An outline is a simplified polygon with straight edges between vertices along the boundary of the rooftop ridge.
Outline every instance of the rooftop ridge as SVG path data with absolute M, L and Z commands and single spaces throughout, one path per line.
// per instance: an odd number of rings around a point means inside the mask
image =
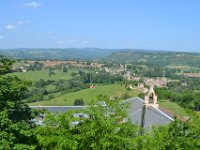
M 149 106 L 153 108 L 154 108 L 154 109 L 164 116 L 171 120 L 172 121 L 173 121 L 175 120 L 161 110 L 157 108 L 152 105 Z M 142 99 L 138 97 L 135 98 L 137 98 L 143 102 L 143 103 L 146 102 Z
M 38 105 L 40 106 L 30 106 L 28 107 L 35 108 L 86 108 L 90 106 L 91 105 L 81 106 L 44 106 Z M 152 109 L 156 110 L 156 112 L 172 121 L 173 121 L 175 120 L 161 110 L 157 108 L 153 107 L 155 106 L 150 105 L 150 108 L 154 108 Z M 145 103 L 145 101 L 139 97 L 131 97 L 133 98 L 126 99 L 120 102 L 120 104 L 121 104 L 133 101 L 134 100 L 139 100 L 143 103 Z

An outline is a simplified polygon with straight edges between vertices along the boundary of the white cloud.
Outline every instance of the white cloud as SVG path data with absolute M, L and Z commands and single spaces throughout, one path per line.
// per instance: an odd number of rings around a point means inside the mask
M 85 45 L 89 43 L 88 41 L 82 41 L 81 45 L 82 44 Z
M 58 38 L 55 36 L 51 36 L 52 39 L 55 40 Z
M 69 39 L 66 41 L 69 43 L 74 43 L 76 40 L 73 38 Z
M 4 36 L 0 35 L 0 40 L 4 38 Z
M 71 44 L 75 42 L 77 40 L 73 39 L 64 39 L 62 40 L 58 40 L 56 41 L 58 45 L 59 44 Z
M 29 21 L 20 20 L 16 22 L 16 25 L 20 26 L 21 25 L 29 23 Z
M 46 36 L 42 34 L 38 34 L 37 37 L 40 38 L 44 38 Z
M 18 28 L 17 27 L 17 26 L 9 24 L 7 26 L 6 24 L 6 29 L 11 30 Z
M 56 42 L 59 44 L 64 44 L 66 42 L 64 41 L 60 40 Z
M 15 23 L 14 24 L 10 24 L 6 25 L 6 29 L 9 30 L 13 30 L 18 28 L 18 27 L 23 25 L 29 23 L 29 21 L 20 20 Z
M 57 38 L 54 33 L 53 31 L 49 31 L 48 34 L 51 38 L 51 39 L 56 40 Z M 58 41 L 58 43 L 59 43 L 59 42 Z M 61 41 L 61 43 L 62 43 L 62 42 Z
M 53 31 L 49 31 L 48 33 L 49 35 L 53 35 L 55 33 Z
M 41 6 L 41 3 L 37 2 L 26 2 L 28 3 L 24 3 L 23 6 L 29 8 L 37 8 Z

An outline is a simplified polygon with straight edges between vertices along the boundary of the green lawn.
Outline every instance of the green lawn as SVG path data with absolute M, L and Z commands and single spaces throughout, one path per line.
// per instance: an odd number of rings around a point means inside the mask
M 58 70 L 52 71 L 55 72 L 55 75 L 52 75 L 50 78 L 48 74 L 50 72 L 47 70 L 38 70 L 40 71 L 35 71 L 21 72 L 17 72 L 6 74 L 9 75 L 15 75 L 21 79 L 23 80 L 34 81 L 39 81 L 40 79 L 47 80 L 57 80 L 62 79 L 67 80 L 72 78 L 72 76 L 70 74 L 75 70 L 69 70 L 69 72 L 65 73 L 66 72 L 62 72 Z
M 185 109 L 180 106 L 177 104 L 173 102 L 171 102 L 167 100 L 165 101 L 160 101 L 159 103 L 160 107 L 164 108 L 165 109 L 169 110 L 177 115 L 181 117 L 188 116 L 188 115 Z
M 110 97 L 115 96 L 120 96 L 125 93 L 127 92 L 129 95 L 133 97 L 138 95 L 139 92 L 136 90 L 127 90 L 124 88 L 124 84 L 122 87 L 120 84 L 113 84 L 111 85 L 97 86 L 97 88 L 95 89 L 85 89 L 77 92 L 69 93 L 59 96 L 58 96 L 51 100 L 38 102 L 33 103 L 29 103 L 29 105 L 36 105 L 51 106 L 55 105 L 59 106 L 66 105 L 73 105 L 74 100 L 80 98 L 82 98 L 83 99 L 85 104 L 89 104 L 93 101 L 96 102 L 97 100 L 97 96 L 101 94 L 106 95 Z

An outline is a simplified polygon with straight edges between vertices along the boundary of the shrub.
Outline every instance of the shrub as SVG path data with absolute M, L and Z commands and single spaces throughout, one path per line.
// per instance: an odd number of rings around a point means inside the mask
M 74 100 L 74 104 L 72 105 L 77 106 L 84 106 L 84 102 L 82 98 L 80 99 L 76 99 Z

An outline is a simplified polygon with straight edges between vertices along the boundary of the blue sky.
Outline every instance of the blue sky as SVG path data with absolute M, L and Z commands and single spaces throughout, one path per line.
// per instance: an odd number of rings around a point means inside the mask
M 0 0 L 0 48 L 54 48 L 85 47 L 108 48 L 134 48 L 162 50 L 174 50 L 195 51 L 200 52 L 200 0 L 115 0 L 37 0 L 33 1 L 23 0 Z

